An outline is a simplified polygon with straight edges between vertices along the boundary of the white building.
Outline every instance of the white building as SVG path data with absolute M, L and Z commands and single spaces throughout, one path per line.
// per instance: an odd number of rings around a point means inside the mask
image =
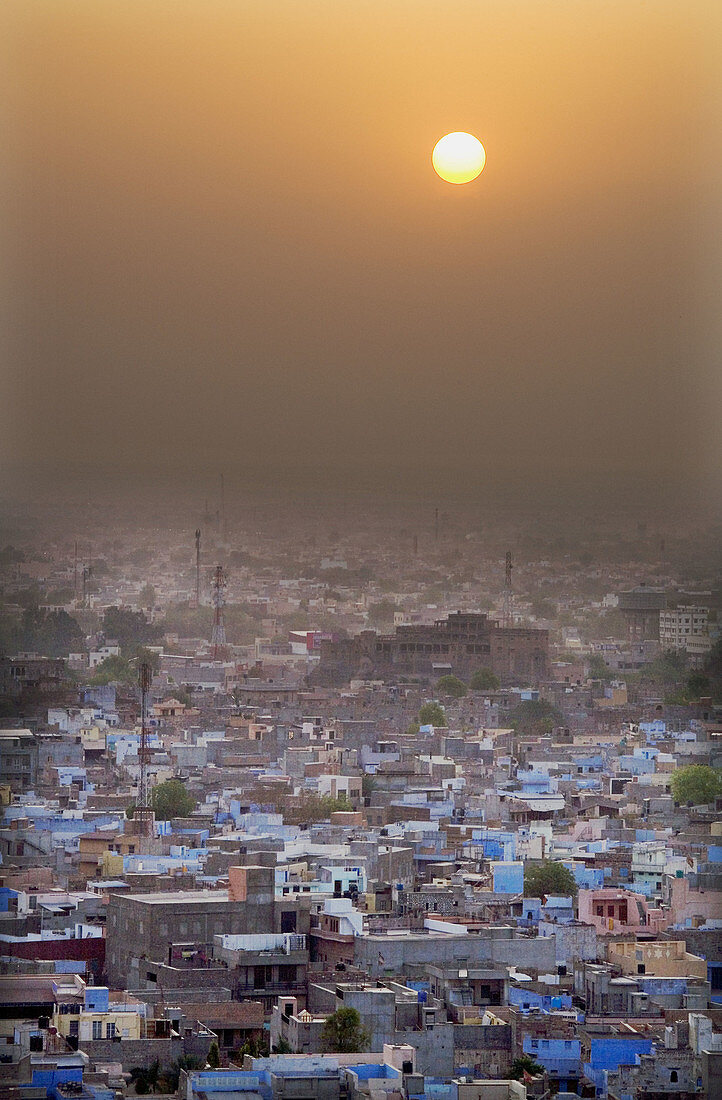
M 709 613 L 706 607 L 694 605 L 681 605 L 676 608 L 660 611 L 660 644 L 663 650 L 672 649 L 686 651 L 693 660 L 702 661 L 711 647 L 711 640 L 709 632 Z

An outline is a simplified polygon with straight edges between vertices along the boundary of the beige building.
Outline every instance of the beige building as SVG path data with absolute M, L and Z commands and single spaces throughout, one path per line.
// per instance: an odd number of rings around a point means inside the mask
M 694 660 L 703 660 L 711 647 L 711 640 L 709 632 L 709 613 L 706 607 L 694 605 L 686 606 L 682 605 L 675 608 L 660 611 L 660 622 L 659 629 L 661 649 L 683 650 Z
M 110 1039 L 131 1040 L 144 1038 L 144 1032 L 146 1005 L 124 992 L 110 992 L 107 987 L 89 986 L 77 975 L 71 975 L 53 982 L 55 1005 L 52 1016 L 52 1024 L 65 1039 L 77 1039 L 79 1043 Z
M 707 976 L 707 965 L 704 959 L 687 952 L 684 941 L 656 941 L 644 943 L 633 941 L 610 941 L 607 951 L 609 963 L 619 968 L 625 976 L 643 974 L 664 977 L 697 977 L 704 980 Z

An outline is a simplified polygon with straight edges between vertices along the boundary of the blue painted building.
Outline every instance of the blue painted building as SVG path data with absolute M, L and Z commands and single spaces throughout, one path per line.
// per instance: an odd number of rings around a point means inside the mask
M 590 1042 L 590 1062 L 582 1064 L 584 1072 L 595 1085 L 600 1096 L 607 1096 L 607 1072 L 615 1070 L 621 1065 L 634 1065 L 638 1054 L 650 1054 L 652 1050 L 652 1040 L 635 1035 L 625 1037 L 615 1036 L 593 1037 Z
M 581 1075 L 581 1042 L 577 1039 L 534 1038 L 528 1035 L 523 1036 L 523 1051 L 544 1067 L 558 1085 L 560 1091 L 576 1091 L 576 1085 Z

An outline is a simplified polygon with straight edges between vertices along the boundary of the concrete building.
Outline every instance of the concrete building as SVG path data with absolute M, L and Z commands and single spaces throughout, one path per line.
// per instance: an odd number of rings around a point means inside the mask
M 403 675 L 436 679 L 443 669 L 467 679 L 480 666 L 490 667 L 503 682 L 525 681 L 535 684 L 547 674 L 549 631 L 532 628 L 504 628 L 485 614 L 454 612 L 445 619 L 437 620 L 432 626 L 416 625 L 398 626 L 394 634 L 380 635 L 373 631 L 363 631 L 353 638 L 321 643 L 320 665 L 310 678 L 320 684 L 341 684 L 352 679 L 393 679 Z
M 181 967 L 188 965 L 204 966 L 210 961 L 215 936 L 260 934 L 274 928 L 274 870 L 269 867 L 250 866 L 231 868 L 229 890 L 135 894 L 112 893 L 108 906 L 106 956 L 110 983 L 133 989 L 143 988 L 147 981 L 155 982 L 157 977 L 144 965 L 146 960 Z
M 666 590 L 639 585 L 633 589 L 619 593 L 619 609 L 627 623 L 628 641 L 633 642 L 648 640 L 659 641 L 660 614 L 667 606 Z
M 695 977 L 706 980 L 707 976 L 707 968 L 705 960 L 686 951 L 685 942 L 678 940 L 666 940 L 650 942 L 624 941 L 614 941 L 607 943 L 607 960 L 625 975 L 653 975 L 663 977 Z
M 229 979 L 234 999 L 239 1001 L 250 998 L 261 1003 L 266 1016 L 270 1017 L 272 1008 L 279 995 L 296 997 L 301 1005 L 305 1004 L 309 957 L 306 935 L 292 933 L 263 933 L 248 935 L 218 935 L 214 937 L 213 956 L 227 964 L 230 972 Z
M 659 615 L 659 638 L 662 649 L 684 651 L 697 663 L 702 661 L 711 648 L 711 639 L 709 631 L 709 612 L 706 607 L 691 605 L 681 605 L 675 608 L 662 610 Z
M 643 895 L 616 888 L 602 888 L 593 890 L 580 890 L 578 894 L 578 917 L 581 922 L 594 925 L 598 933 L 610 933 L 645 931 L 661 932 L 671 920 L 671 915 L 659 909 L 651 908 Z
M 30 790 L 35 786 L 38 772 L 38 740 L 30 729 L 5 729 L 0 731 L 0 774 L 9 785 L 12 791 L 20 793 Z

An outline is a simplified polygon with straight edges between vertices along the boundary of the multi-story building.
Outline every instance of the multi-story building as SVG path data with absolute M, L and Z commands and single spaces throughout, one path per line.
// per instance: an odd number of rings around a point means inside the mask
M 270 1017 L 272 1007 L 279 995 L 294 996 L 303 1006 L 305 1002 L 309 957 L 306 935 L 293 933 L 266 933 L 251 935 L 226 935 L 216 936 L 213 950 L 214 957 L 227 963 L 232 976 L 230 980 L 234 998 L 240 1001 L 248 999 L 262 1003 L 266 1016 Z
M 274 871 L 271 867 L 249 866 L 230 868 L 228 890 L 147 893 L 143 894 L 111 894 L 108 907 L 106 957 L 110 983 L 130 988 L 140 988 L 148 981 L 157 981 L 148 963 L 167 963 L 181 969 L 186 966 L 204 967 L 211 958 L 215 936 L 259 934 L 274 929 Z
M 31 789 L 36 783 L 38 764 L 38 741 L 30 729 L 9 729 L 0 731 L 0 774 L 14 792 L 23 792 Z
M 659 616 L 659 637 L 662 648 L 666 650 L 674 649 L 686 652 L 695 662 L 702 661 L 711 648 L 711 640 L 709 630 L 709 612 L 706 607 L 691 605 L 681 605 L 673 609 L 661 610 Z
M 619 593 L 619 609 L 626 621 L 629 641 L 634 642 L 650 639 L 659 640 L 660 614 L 667 606 L 666 591 L 662 589 L 641 585 L 630 590 Z
M 548 631 L 534 628 L 504 627 L 483 613 L 455 612 L 429 626 L 416 624 L 399 626 L 393 634 L 383 635 L 367 630 L 350 639 L 322 642 L 320 665 L 310 678 L 317 683 L 340 684 L 353 678 L 386 679 L 402 676 L 433 678 L 448 672 L 467 678 L 481 666 L 488 667 L 506 683 L 521 679 L 536 683 L 546 675 L 548 662 Z

